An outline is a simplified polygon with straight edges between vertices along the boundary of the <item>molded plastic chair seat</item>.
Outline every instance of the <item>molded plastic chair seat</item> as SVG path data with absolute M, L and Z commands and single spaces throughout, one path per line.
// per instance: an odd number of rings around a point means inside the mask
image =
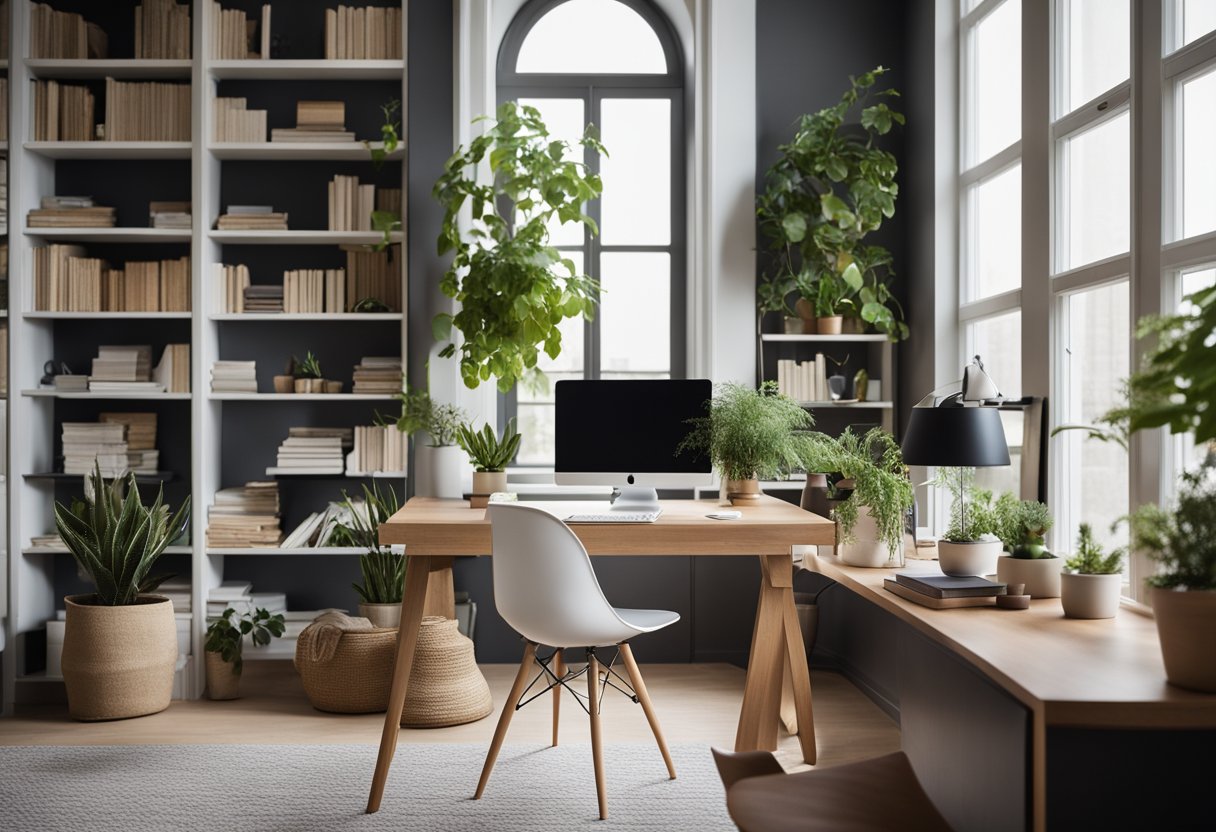
M 676 612 L 664 610 L 636 609 L 618 608 L 613 607 L 613 611 L 631 628 L 638 632 L 652 632 L 663 628 L 679 621 L 680 615 Z

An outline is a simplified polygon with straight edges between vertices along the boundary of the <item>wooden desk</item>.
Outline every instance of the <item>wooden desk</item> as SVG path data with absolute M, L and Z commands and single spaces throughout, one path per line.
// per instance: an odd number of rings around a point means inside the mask
M 742 509 L 741 519 L 724 521 L 705 517 L 715 506 L 709 501 L 678 500 L 662 502 L 663 511 L 657 522 L 646 524 L 576 524 L 571 526 L 591 556 L 758 555 L 762 580 L 735 750 L 776 749 L 784 680 L 793 706 L 785 724 L 797 731 L 805 761 L 813 764 L 816 756 L 808 665 L 793 599 L 793 546 L 833 544 L 835 524 L 782 500 L 766 496 L 756 505 Z M 466 501 L 415 497 L 379 528 L 381 544 L 405 544 L 408 561 L 397 655 L 381 744 L 367 808 L 369 814 L 378 810 L 395 747 L 421 620 L 424 614 L 452 615 L 452 557 L 492 555 L 490 526 L 484 510 L 471 510 Z
M 1026 612 L 987 607 L 935 610 L 910 602 L 882 588 L 883 580 L 898 571 L 936 571 L 934 562 L 909 560 L 905 570 L 848 567 L 831 555 L 811 555 L 805 557 L 803 565 L 832 579 L 891 614 L 933 642 L 969 664 L 1023 705 L 1030 714 L 1030 787 L 1032 828 L 1042 830 L 1048 825 L 1048 765 L 1051 735 L 1078 729 L 1147 736 L 1152 731 L 1216 730 L 1216 695 L 1191 692 L 1167 685 L 1154 620 L 1128 610 L 1121 610 L 1114 619 L 1082 620 L 1064 618 L 1059 599 L 1037 599 Z M 1073 779 L 1079 772 L 1052 772 L 1053 782 Z M 1092 770 L 1099 772 L 1122 761 L 1093 761 Z M 1153 760 L 1153 767 L 1173 765 L 1170 760 Z M 904 726 L 906 744 L 911 726 Z

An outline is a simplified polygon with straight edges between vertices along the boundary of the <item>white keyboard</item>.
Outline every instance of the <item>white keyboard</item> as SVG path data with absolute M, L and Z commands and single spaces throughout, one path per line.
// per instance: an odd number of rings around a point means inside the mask
M 660 515 L 662 511 L 626 511 L 625 510 L 597 513 L 577 513 L 568 515 L 563 518 L 566 523 L 651 523 L 656 521 Z

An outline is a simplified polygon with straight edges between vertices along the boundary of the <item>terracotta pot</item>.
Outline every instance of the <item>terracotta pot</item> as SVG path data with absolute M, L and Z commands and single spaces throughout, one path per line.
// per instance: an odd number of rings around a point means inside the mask
M 343 387 L 343 382 L 331 380 L 323 380 L 323 392 L 327 394 L 341 394 Z
M 274 392 L 282 394 L 287 393 L 293 393 L 295 389 L 295 383 L 296 379 L 291 375 L 275 375 L 273 379 Z
M 800 298 L 795 304 L 795 311 L 801 319 L 802 326 L 801 330 L 802 334 L 816 334 L 817 332 L 814 304 L 804 298 Z
M 758 503 L 762 493 L 757 479 L 753 478 L 742 480 L 727 480 L 726 487 L 727 495 L 732 505 L 741 506 L 753 505 Z
M 939 541 L 937 545 L 939 566 L 945 575 L 954 576 L 986 576 L 997 572 L 997 562 L 1002 552 L 1002 544 L 1000 540 L 960 542 Z
M 1167 680 L 1172 685 L 1193 690 L 1216 693 L 1216 590 L 1197 590 L 1187 591 L 1153 588 L 1150 595 L 1160 641 Z
M 206 690 L 208 698 L 214 700 L 229 700 L 239 698 L 240 675 L 235 672 L 235 664 L 224 660 L 219 652 L 213 651 L 205 651 L 206 679 Z
M 885 543 L 880 540 L 878 528 L 867 506 L 859 510 L 858 518 L 852 530 L 853 541 L 848 543 L 839 543 L 838 554 L 843 563 L 853 566 L 875 568 L 885 568 L 902 566 L 903 562 L 902 546 L 894 552 L 890 551 Z
M 477 495 L 489 495 L 494 493 L 507 491 L 507 475 L 505 471 L 475 471 L 472 475 L 472 494 Z
M 1091 574 L 1061 573 L 1061 601 L 1065 617 L 1084 619 L 1106 619 L 1115 617 L 1119 606 L 1123 581 L 1123 577 L 1120 573 L 1108 574 Z
M 1060 598 L 1060 578 L 1064 559 L 1057 557 L 1030 559 L 1014 558 L 1008 555 L 1001 555 L 997 561 L 997 581 L 1009 584 L 1019 583 L 1024 584 L 1025 592 L 1033 598 Z
M 394 629 L 400 627 L 401 603 L 366 603 L 360 602 L 358 608 L 360 616 L 366 618 L 376 627 L 381 628 Z
M 828 317 L 821 317 L 817 318 L 817 328 L 819 334 L 841 334 L 843 320 L 842 316 L 832 316 Z
M 136 605 L 106 606 L 87 603 L 95 597 L 90 594 L 65 597 L 66 623 L 61 663 L 71 717 L 88 721 L 135 717 L 159 712 L 168 707 L 171 697 L 178 651 L 177 630 L 171 602 L 163 596 L 141 595 Z

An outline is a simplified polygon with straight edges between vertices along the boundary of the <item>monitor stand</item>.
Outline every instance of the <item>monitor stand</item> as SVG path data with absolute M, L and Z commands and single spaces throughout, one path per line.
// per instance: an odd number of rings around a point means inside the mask
M 621 488 L 619 495 L 610 507 L 612 511 L 652 512 L 661 510 L 656 489 L 643 487 L 626 486 Z

